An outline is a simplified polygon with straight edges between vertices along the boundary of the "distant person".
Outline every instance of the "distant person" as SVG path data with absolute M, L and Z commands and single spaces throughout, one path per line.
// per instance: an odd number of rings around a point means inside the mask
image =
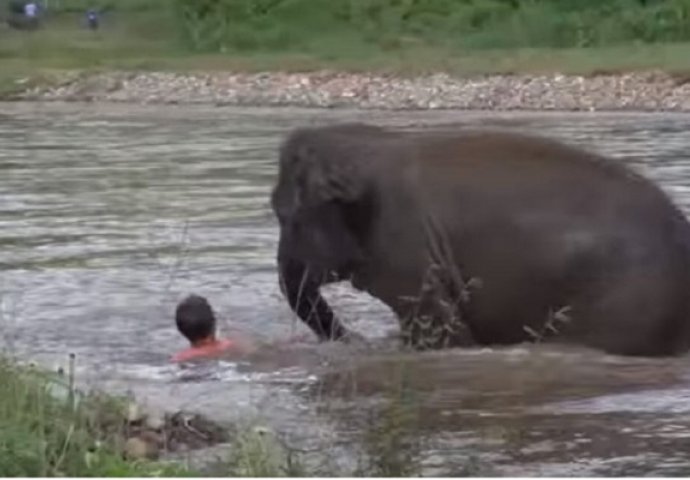
M 29 2 L 24 4 L 23 11 L 24 17 L 24 21 L 27 29 L 32 30 L 38 27 L 38 5 L 34 2 Z
M 98 29 L 100 25 L 100 21 L 98 12 L 94 9 L 90 9 L 86 11 L 86 16 L 87 24 L 88 28 L 94 31 Z
M 190 347 L 174 355 L 170 360 L 174 362 L 220 358 L 243 358 L 256 352 L 264 345 L 244 339 L 236 338 L 217 338 L 217 324 L 216 317 L 210 304 L 204 297 L 192 294 L 188 296 L 177 305 L 175 316 L 175 320 L 178 331 L 189 341 Z M 301 337 L 288 339 L 287 342 L 304 339 Z M 269 346 L 277 346 L 277 342 Z
M 38 6 L 33 2 L 29 2 L 24 5 L 24 14 L 27 19 L 36 19 L 38 14 Z

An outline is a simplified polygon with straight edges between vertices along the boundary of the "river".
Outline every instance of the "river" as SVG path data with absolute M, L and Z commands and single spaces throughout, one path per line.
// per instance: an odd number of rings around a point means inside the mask
M 79 377 L 86 383 L 115 391 L 128 391 L 147 402 L 170 409 L 194 409 L 219 420 L 264 423 L 301 448 L 328 458 L 331 474 L 353 467 L 363 450 L 376 456 L 375 428 L 394 430 L 403 459 L 425 474 L 554 475 L 684 475 L 690 472 L 690 362 L 687 357 L 670 359 L 621 358 L 590 351 L 540 346 L 461 350 L 415 354 L 395 352 L 389 335 L 397 326 L 390 312 L 377 301 L 344 285 L 328 286 L 325 294 L 348 325 L 380 343 L 380 350 L 303 341 L 292 351 L 249 363 L 217 362 L 193 369 L 169 364 L 169 356 L 186 345 L 173 327 L 174 304 L 190 291 L 207 296 L 219 316 L 222 330 L 266 341 L 308 332 L 292 315 L 278 290 L 274 259 L 278 231 L 267 201 L 276 171 L 276 147 L 288 129 L 305 124 L 360 120 L 413 129 L 449 128 L 484 125 L 546 134 L 614 156 L 661 184 L 690 214 L 690 115 L 670 114 L 399 112 L 72 104 L 0 103 L 0 328 L 4 350 L 52 367 L 65 363 L 68 352 L 76 354 Z M 398 430 L 383 424 L 391 418 L 401 424 Z

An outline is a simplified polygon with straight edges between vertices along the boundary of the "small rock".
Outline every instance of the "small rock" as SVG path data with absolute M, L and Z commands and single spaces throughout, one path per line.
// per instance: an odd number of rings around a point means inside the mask
M 150 429 L 155 430 L 161 430 L 165 425 L 165 417 L 164 413 L 159 410 L 151 410 L 147 412 L 145 419 L 145 426 Z
M 135 423 L 140 421 L 144 418 L 144 414 L 141 408 L 134 402 L 130 402 L 127 408 L 126 417 L 127 422 L 131 423 Z
M 145 430 L 139 434 L 139 438 L 149 444 L 156 445 L 154 446 L 161 447 L 164 445 L 165 441 L 163 436 L 157 432 Z
M 272 430 L 269 428 L 265 426 L 255 426 L 252 430 L 253 433 L 258 435 L 261 436 L 266 436 L 272 434 Z
M 131 437 L 125 442 L 124 452 L 127 458 L 132 459 L 154 459 L 158 457 L 159 451 L 157 445 L 148 442 L 138 437 Z

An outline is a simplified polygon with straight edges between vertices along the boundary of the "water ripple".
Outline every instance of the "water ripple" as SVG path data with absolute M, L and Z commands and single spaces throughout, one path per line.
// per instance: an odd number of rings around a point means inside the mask
M 411 129 L 496 127 L 543 133 L 614 156 L 658 182 L 690 214 L 690 115 L 476 114 L 465 112 L 430 112 L 408 113 L 299 110 L 13 104 L 4 106 L 0 130 L 0 332 L 5 347 L 50 362 L 62 362 L 67 352 L 77 353 L 80 368 L 92 378 L 130 388 L 169 407 L 192 406 L 219 415 L 241 416 L 267 401 L 272 423 L 289 428 L 307 442 L 311 429 L 340 423 L 339 431 L 356 433 L 357 418 L 374 405 L 363 397 L 379 398 L 402 361 L 397 355 L 379 360 L 355 355 L 364 365 L 342 365 L 329 377 L 316 377 L 307 369 L 278 369 L 273 373 L 242 371 L 230 361 L 200 373 L 181 371 L 166 362 L 171 352 L 185 345 L 173 329 L 172 314 L 177 299 L 192 290 L 207 296 L 220 316 L 222 329 L 264 339 L 306 332 L 281 299 L 275 271 L 276 225 L 267 200 L 276 171 L 276 146 L 287 129 L 308 123 L 365 120 Z M 686 452 L 671 441 L 679 435 L 671 414 L 687 414 L 688 384 L 677 371 L 688 372 L 687 358 L 671 369 L 652 362 L 632 365 L 589 352 L 574 357 L 522 348 L 413 357 L 414 381 L 426 414 L 423 429 L 434 432 L 434 452 L 448 464 L 456 454 L 476 447 L 487 458 L 512 465 L 512 472 L 614 472 L 642 462 L 635 453 L 644 434 L 658 439 L 648 458 L 663 452 L 668 472 L 688 467 Z M 340 285 L 328 287 L 325 293 L 345 321 L 376 338 L 396 329 L 391 312 L 372 299 Z M 328 378 L 343 378 L 360 368 L 357 408 L 349 414 L 344 399 L 335 417 L 311 412 L 304 398 L 317 384 L 319 398 L 328 398 Z M 614 454 L 591 446 L 601 441 L 617 445 Z M 510 439 L 527 422 L 529 426 L 515 447 Z M 629 420 L 634 435 L 622 435 L 618 427 Z M 577 450 L 583 470 L 566 461 Z M 654 415 L 632 421 L 630 415 Z M 615 469 L 608 462 L 612 454 L 616 459 Z

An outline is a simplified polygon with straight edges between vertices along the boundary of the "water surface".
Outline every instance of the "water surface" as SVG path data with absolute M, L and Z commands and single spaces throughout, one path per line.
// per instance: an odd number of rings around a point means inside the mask
M 76 353 L 81 378 L 96 385 L 132 392 L 147 401 L 170 408 L 195 409 L 221 420 L 257 420 L 271 426 L 301 448 L 329 453 L 338 468 L 350 467 L 368 441 L 372 429 L 402 403 L 416 412 L 404 426 L 415 434 L 400 440 L 428 474 L 483 473 L 526 475 L 687 474 L 690 466 L 690 361 L 686 358 L 658 360 L 617 358 L 583 350 L 539 346 L 407 354 L 397 353 L 387 335 L 396 328 L 394 317 L 380 303 L 345 286 L 328 287 L 326 294 L 347 324 L 379 342 L 381 352 L 308 341 L 248 364 L 221 362 L 190 370 L 168 364 L 169 354 L 185 346 L 172 325 L 175 303 L 191 291 L 207 296 L 220 316 L 223 332 L 235 331 L 264 341 L 307 332 L 280 297 L 275 270 L 277 226 L 267 203 L 276 171 L 276 148 L 282 136 L 292 127 L 313 123 L 360 120 L 414 129 L 452 128 L 484 125 L 546 134 L 614 156 L 658 182 L 690 214 L 690 115 L 544 114 L 441 112 L 409 113 L 193 107 L 33 104 L 0 104 L 0 326 L 4 348 L 49 365 L 64 363 L 68 352 Z

